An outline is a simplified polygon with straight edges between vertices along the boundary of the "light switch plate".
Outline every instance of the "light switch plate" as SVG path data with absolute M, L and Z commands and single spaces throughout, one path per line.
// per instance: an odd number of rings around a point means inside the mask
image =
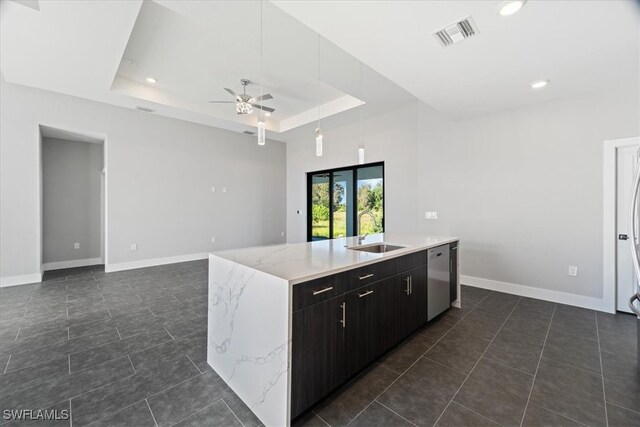
M 578 275 L 578 270 L 577 266 L 569 266 L 568 272 L 569 276 L 574 276 L 574 277 Z
M 131 244 L 131 249 L 132 251 L 136 251 L 137 249 L 137 244 L 133 243 L 135 244 Z
M 79 249 L 80 247 L 80 243 L 74 243 L 74 249 Z
M 426 211 L 425 214 L 425 219 L 437 220 L 438 218 L 438 212 L 436 211 Z

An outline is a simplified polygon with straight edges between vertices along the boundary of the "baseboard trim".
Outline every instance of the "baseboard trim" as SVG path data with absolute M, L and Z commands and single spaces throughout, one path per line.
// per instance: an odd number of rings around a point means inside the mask
M 611 312 L 605 303 L 604 299 L 584 296 L 556 291 L 504 282 L 481 278 L 471 276 L 461 275 L 461 283 L 465 285 L 527 297 L 589 309 L 606 312 Z
M 59 269 L 72 268 L 103 264 L 102 258 L 88 258 L 90 259 L 85 259 L 64 261 L 47 263 L 43 264 L 42 267 L 43 271 L 55 270 Z
M 127 262 L 109 264 L 105 265 L 105 273 L 128 270 L 176 263 L 200 260 L 208 258 L 209 252 L 200 253 L 158 258 Z
M 38 283 L 42 281 L 42 273 L 36 273 L 32 274 L 4 277 L 0 278 L 0 287 L 4 287 L 20 285 L 35 283 Z

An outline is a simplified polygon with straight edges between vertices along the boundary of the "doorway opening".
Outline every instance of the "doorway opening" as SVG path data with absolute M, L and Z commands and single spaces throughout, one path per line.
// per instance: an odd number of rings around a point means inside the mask
M 105 265 L 106 259 L 106 141 L 104 137 L 81 133 L 40 125 L 40 260 L 42 272 L 89 266 Z
M 307 173 L 307 240 L 312 241 L 354 236 L 361 232 L 365 234 L 384 232 L 384 162 L 374 163 Z M 359 217 L 362 223 L 358 225 Z
M 629 209 L 631 197 L 632 182 L 635 170 L 640 160 L 640 137 L 635 137 L 615 140 L 605 141 L 604 152 L 604 222 L 604 234 L 603 281 L 604 285 L 603 294 L 603 308 L 610 312 L 631 312 L 628 305 L 629 299 L 634 292 L 637 280 L 634 274 L 631 257 L 631 243 L 629 225 L 631 220 Z M 640 221 L 636 216 L 635 221 Z

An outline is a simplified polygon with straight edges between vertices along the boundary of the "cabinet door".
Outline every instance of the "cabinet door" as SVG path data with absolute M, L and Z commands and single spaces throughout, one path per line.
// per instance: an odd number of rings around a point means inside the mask
M 344 295 L 305 308 L 292 313 L 292 381 L 291 404 L 292 418 L 296 417 L 346 380 L 344 341 L 345 328 L 343 322 L 343 304 L 345 300 Z
M 400 275 L 403 286 L 403 291 L 402 295 L 403 301 L 401 314 L 402 318 L 402 333 L 404 338 L 427 321 L 427 275 L 426 266 L 422 266 L 410 270 Z
M 458 298 L 457 294 L 458 274 L 458 242 L 450 243 L 450 302 L 452 303 Z
M 385 346 L 389 339 L 385 336 L 389 334 L 390 310 L 385 306 L 388 302 L 388 278 L 350 292 L 346 296 L 346 317 L 347 321 L 346 332 L 346 364 L 347 378 L 366 366 L 386 350 Z

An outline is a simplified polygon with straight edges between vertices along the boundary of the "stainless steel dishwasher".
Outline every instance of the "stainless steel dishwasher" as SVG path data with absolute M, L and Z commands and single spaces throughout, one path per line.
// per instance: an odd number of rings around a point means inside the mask
M 449 260 L 450 258 L 449 245 L 444 245 L 428 250 L 427 265 L 427 312 L 428 320 L 432 319 L 450 307 L 450 269 Z

